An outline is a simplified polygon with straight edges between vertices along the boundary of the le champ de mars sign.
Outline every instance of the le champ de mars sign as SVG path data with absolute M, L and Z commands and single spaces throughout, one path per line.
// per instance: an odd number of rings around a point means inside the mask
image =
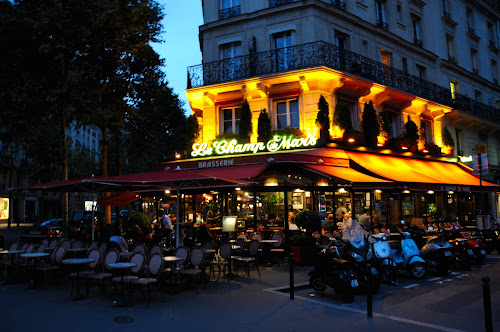
M 317 142 L 317 138 L 311 136 L 303 138 L 299 138 L 294 136 L 282 136 L 276 135 L 266 143 L 262 142 L 252 143 L 238 143 L 236 139 L 230 140 L 224 140 L 214 141 L 211 146 L 206 142 L 193 144 L 191 153 L 191 157 L 219 156 L 244 153 L 251 153 L 256 154 L 260 152 L 275 152 L 285 150 L 289 150 L 301 148 L 310 148 L 316 146 Z

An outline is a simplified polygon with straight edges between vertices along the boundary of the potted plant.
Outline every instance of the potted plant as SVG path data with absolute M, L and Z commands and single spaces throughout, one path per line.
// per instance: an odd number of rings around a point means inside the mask
M 244 143 L 248 143 L 253 130 L 252 127 L 252 114 L 248 103 L 245 99 L 242 104 L 240 116 L 239 129 L 239 134 L 240 142 Z
M 308 237 L 312 236 L 313 232 L 317 231 L 321 231 L 321 217 L 318 212 L 312 211 L 306 210 L 308 211 L 303 211 L 297 214 L 295 218 L 295 222 L 297 226 L 303 230 Z
M 329 105 L 324 96 L 321 96 L 318 103 L 318 111 L 316 120 L 316 124 L 319 128 L 320 132 L 320 141 L 322 145 L 326 144 L 330 137 L 329 132 L 330 123 L 329 112 Z
M 449 147 L 451 151 L 451 155 L 453 156 L 453 150 L 455 143 L 453 139 L 452 135 L 446 126 L 443 128 L 442 135 L 442 141 L 444 146 Z
M 291 237 L 290 244 L 290 249 L 293 254 L 293 259 L 296 264 L 305 265 L 315 265 L 315 258 L 318 251 L 316 244 L 316 240 L 311 236 L 299 235 L 295 235 Z
M 373 106 L 373 102 L 372 101 L 364 104 L 364 112 L 363 112 L 361 125 L 365 140 L 366 145 L 370 147 L 375 147 L 377 143 L 377 138 L 380 133 L 380 124 L 379 124 L 376 112 Z
M 264 107 L 259 115 L 258 122 L 258 130 L 257 128 L 258 136 L 258 141 L 262 142 L 266 142 L 270 140 L 272 136 L 272 130 L 271 121 L 268 113 L 266 109 Z

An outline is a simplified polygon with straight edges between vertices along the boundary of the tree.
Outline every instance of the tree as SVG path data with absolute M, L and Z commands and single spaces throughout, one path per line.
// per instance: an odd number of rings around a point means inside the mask
M 416 124 L 408 117 L 408 121 L 406 123 L 404 127 L 404 138 L 409 146 L 408 148 L 412 151 L 416 151 L 419 138 L 420 138 L 419 131 L 419 130 Z
M 365 141 L 367 145 L 372 147 L 376 145 L 377 141 L 377 137 L 380 133 L 380 127 L 375 109 L 374 109 L 372 100 L 368 103 L 364 103 L 364 112 L 363 112 L 361 125 L 363 133 L 365 137 Z
M 244 141 L 248 141 L 251 135 L 253 130 L 252 127 L 252 114 L 248 103 L 247 100 L 244 100 L 241 109 L 239 127 L 239 138 Z
M 329 129 L 330 125 L 329 110 L 329 105 L 324 96 L 321 96 L 318 103 L 318 111 L 316 121 L 316 125 L 319 127 L 320 131 L 320 139 L 324 140 L 329 139 Z
M 195 114 L 191 114 L 187 119 L 186 122 L 187 130 L 186 134 L 187 146 L 188 151 L 200 136 L 200 127 L 197 118 Z
M 348 104 L 341 100 L 337 102 L 335 109 L 334 120 L 335 122 L 339 127 L 347 132 L 351 130 L 352 128 L 351 111 L 348 105 Z
M 384 109 L 379 115 L 378 120 L 379 120 L 380 128 L 380 132 L 384 138 L 388 139 L 391 135 L 391 119 L 390 115 L 388 111 Z
M 270 140 L 272 136 L 272 130 L 271 121 L 268 113 L 266 109 L 264 109 L 266 108 L 262 109 L 259 115 L 258 122 L 258 140 L 262 142 L 266 142 Z
M 455 145 L 454 139 L 453 139 L 452 135 L 446 126 L 443 129 L 442 133 L 442 137 L 443 145 L 449 147 L 453 148 Z

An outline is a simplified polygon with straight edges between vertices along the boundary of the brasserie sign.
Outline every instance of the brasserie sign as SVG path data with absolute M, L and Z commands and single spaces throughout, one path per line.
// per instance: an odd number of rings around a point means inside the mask
M 285 150 L 289 150 L 301 148 L 310 148 L 316 146 L 317 142 L 317 138 L 311 136 L 302 138 L 293 136 L 282 136 L 276 135 L 266 143 L 262 142 L 250 143 L 238 143 L 236 139 L 230 140 L 224 140 L 214 141 L 211 146 L 206 142 L 193 144 L 192 148 L 191 157 L 218 156 L 245 153 L 251 153 L 255 154 L 261 152 L 275 152 Z

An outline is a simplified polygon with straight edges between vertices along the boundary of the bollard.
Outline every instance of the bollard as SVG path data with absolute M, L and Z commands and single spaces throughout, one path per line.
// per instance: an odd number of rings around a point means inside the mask
M 294 298 L 294 264 L 293 253 L 290 253 L 289 258 L 289 264 L 290 282 L 290 299 L 293 300 Z
M 372 285 L 373 282 L 372 278 L 374 277 L 370 277 L 367 281 L 368 286 L 367 293 L 367 316 L 368 318 L 372 318 Z M 370 273 L 371 267 L 370 265 L 367 265 L 368 274 Z
M 486 332 L 492 332 L 493 330 L 492 317 L 491 304 L 490 287 L 489 283 L 491 279 L 487 276 L 483 276 L 482 280 L 483 284 L 483 294 L 484 308 L 485 328 Z

